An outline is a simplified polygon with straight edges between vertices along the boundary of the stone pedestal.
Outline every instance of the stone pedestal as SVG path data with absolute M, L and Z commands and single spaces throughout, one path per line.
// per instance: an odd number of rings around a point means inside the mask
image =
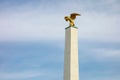
M 78 57 L 78 28 L 76 27 L 69 27 L 65 28 L 65 46 L 64 61 L 64 80 L 79 80 L 79 72 Z

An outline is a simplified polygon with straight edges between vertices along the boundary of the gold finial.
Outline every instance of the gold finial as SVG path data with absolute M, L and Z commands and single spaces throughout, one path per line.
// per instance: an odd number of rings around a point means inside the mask
M 76 16 L 81 16 L 81 14 L 75 13 L 71 13 L 70 16 L 65 16 L 64 18 L 65 20 L 70 22 L 70 27 L 74 27 L 75 26 L 74 21 L 76 18 Z

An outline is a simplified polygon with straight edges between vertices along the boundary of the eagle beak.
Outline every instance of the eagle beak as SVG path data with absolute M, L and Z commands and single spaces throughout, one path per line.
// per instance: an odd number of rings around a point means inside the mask
M 65 20 L 68 21 L 68 19 Z
M 67 21 L 68 21 L 67 15 L 66 17 L 63 18 Z

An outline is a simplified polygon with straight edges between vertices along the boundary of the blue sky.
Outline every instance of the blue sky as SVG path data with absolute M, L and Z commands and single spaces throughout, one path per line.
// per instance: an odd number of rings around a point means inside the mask
M 120 36 L 119 38 L 120 32 L 120 1 L 118 0 L 0 0 L 0 80 L 63 80 L 63 74 L 64 52 L 64 35 L 65 29 L 69 24 L 64 21 L 64 16 L 68 15 L 73 12 L 81 13 L 81 16 L 76 19 L 76 25 L 79 29 L 79 57 L 80 79 L 83 80 L 119 80 L 120 78 Z

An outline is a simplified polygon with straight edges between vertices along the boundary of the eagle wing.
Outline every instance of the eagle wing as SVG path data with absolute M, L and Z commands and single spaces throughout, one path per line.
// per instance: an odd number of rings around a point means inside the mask
M 71 15 L 70 13 L 70 18 L 73 20 L 75 20 L 76 16 L 82 16 L 80 14 L 76 13 L 72 13 Z

